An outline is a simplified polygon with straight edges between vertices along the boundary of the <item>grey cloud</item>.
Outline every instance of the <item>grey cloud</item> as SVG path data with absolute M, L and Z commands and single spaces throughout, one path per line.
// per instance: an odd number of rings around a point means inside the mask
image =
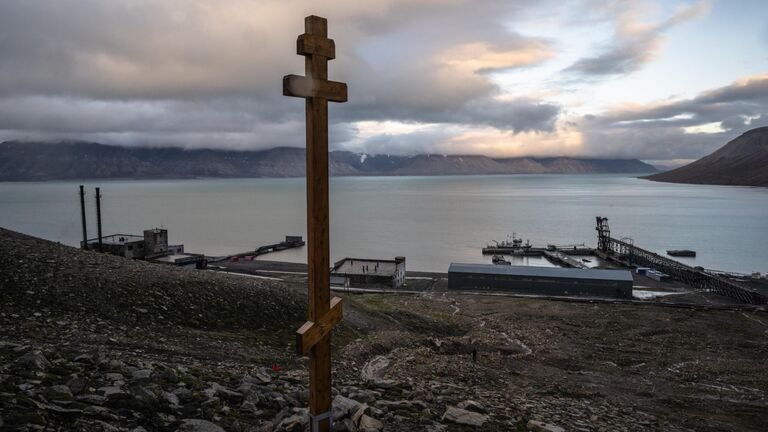
M 330 17 L 330 36 L 337 40 L 337 59 L 329 64 L 331 79 L 349 82 L 350 103 L 331 106 L 332 121 L 341 124 L 351 121 L 396 119 L 419 122 L 464 122 L 518 130 L 550 130 L 559 108 L 550 104 L 533 101 L 498 102 L 493 99 L 500 89 L 482 70 L 463 70 L 445 64 L 439 56 L 464 43 L 483 43 L 493 52 L 534 52 L 527 61 L 503 63 L 499 67 L 515 67 L 543 61 L 551 43 L 510 32 L 505 23 L 534 2 L 497 0 L 474 1 L 462 0 L 448 4 L 387 0 L 372 2 L 313 2 L 271 3 L 168 0 L 160 2 L 147 0 L 123 1 L 77 0 L 54 2 L 39 0 L 7 0 L 0 2 L 0 128 L 5 132 L 0 139 L 22 135 L 76 138 L 97 137 L 123 143 L 158 143 L 188 146 L 269 147 L 279 145 L 302 145 L 303 102 L 281 96 L 281 76 L 290 73 L 303 73 L 303 60 L 293 52 L 296 36 L 303 31 L 303 18 L 311 12 Z M 288 128 L 296 128 L 299 133 L 287 133 Z
M 459 105 L 425 110 L 414 107 L 402 107 L 390 110 L 382 110 L 374 105 L 368 105 L 340 108 L 343 112 L 342 119 L 347 121 L 368 120 L 389 120 L 412 121 L 416 118 L 419 122 L 430 123 L 444 123 L 470 125 L 483 125 L 505 130 L 510 130 L 516 133 L 530 131 L 551 132 L 561 111 L 560 106 L 554 104 L 528 99 L 501 100 L 488 97 L 474 99 Z
M 768 111 L 768 74 L 748 78 L 732 84 L 708 91 L 703 92 L 694 98 L 654 105 L 637 109 L 616 110 L 610 114 L 598 117 L 599 121 L 606 127 L 628 122 L 637 122 L 635 126 L 640 127 L 654 126 L 662 122 L 676 126 L 690 126 L 704 123 L 713 122 L 740 116 L 745 117 L 759 115 Z M 678 116 L 684 117 L 675 119 Z
M 652 58 L 652 49 L 656 49 L 657 43 L 657 35 L 646 35 L 642 37 L 633 38 L 605 48 L 603 53 L 593 57 L 582 58 L 564 70 L 567 72 L 573 72 L 581 75 L 594 76 L 604 76 L 625 74 L 633 72 L 639 69 Z
M 599 48 L 599 54 L 578 60 L 563 71 L 586 77 L 602 77 L 629 74 L 638 70 L 654 58 L 662 43 L 663 33 L 673 27 L 703 14 L 709 9 L 709 1 L 699 1 L 699 2 L 679 10 L 669 18 L 660 23 L 639 28 L 637 6 L 634 2 L 617 2 L 601 5 L 605 14 L 612 15 L 615 22 L 615 33 L 612 40 Z
M 132 133 L 184 136 L 196 132 L 244 133 L 244 129 L 254 128 L 254 142 L 259 141 L 257 129 L 274 122 L 293 121 L 302 117 L 298 102 L 281 97 L 280 78 L 287 73 L 303 73 L 303 61 L 291 50 L 310 8 L 331 18 L 330 36 L 337 39 L 337 59 L 330 64 L 331 78 L 350 82 L 350 104 L 336 108 L 334 121 L 401 119 L 412 121 L 468 121 L 505 125 L 486 110 L 487 119 L 471 108 L 495 94 L 499 88 L 481 71 L 454 70 L 441 63 L 436 54 L 450 51 L 455 44 L 480 42 L 499 52 L 549 49 L 548 42 L 516 35 L 507 29 L 504 22 L 529 3 L 494 0 L 437 5 L 431 2 L 398 2 L 386 0 L 351 5 L 341 2 L 319 5 L 308 1 L 277 5 L 242 2 L 215 3 L 174 0 L 159 2 L 146 0 L 124 1 L 71 0 L 63 4 L 38 0 L 8 0 L 0 3 L 0 107 L 5 116 L 1 121 L 3 129 L 51 133 Z M 525 131 L 548 123 L 530 114 L 533 124 L 516 121 L 514 127 Z M 465 110 L 470 111 L 449 116 L 444 113 Z
M 183 100 L 152 100 L 108 101 L 76 98 L 27 96 L 0 99 L 0 135 L 5 139 L 59 140 L 64 139 L 85 140 L 127 145 L 167 145 L 189 147 L 261 148 L 279 146 L 301 146 L 304 140 L 303 127 L 303 110 L 285 110 L 294 114 L 276 117 L 276 113 L 283 110 L 276 110 L 250 99 L 219 99 L 202 102 Z
M 603 154 L 638 157 L 649 159 L 693 159 L 701 157 L 713 151 L 746 130 L 768 124 L 768 74 L 745 79 L 727 86 L 704 92 L 693 98 L 639 108 L 619 110 L 600 116 L 585 116 L 579 123 L 589 152 L 596 155 Z M 719 123 L 724 132 L 718 133 L 685 133 L 682 128 L 701 125 L 710 123 Z
M 452 132 L 444 129 L 431 129 L 427 130 L 395 135 L 379 135 L 353 145 L 348 145 L 346 148 L 353 151 L 374 154 L 409 155 L 416 153 L 440 153 L 444 151 L 443 143 L 451 137 Z M 413 150 L 418 148 L 418 152 Z
M 527 99 L 520 99 L 508 101 L 491 100 L 476 100 L 468 104 L 467 109 L 460 112 L 456 117 L 456 122 L 471 124 L 486 124 L 501 129 L 508 129 L 516 132 L 539 131 L 552 132 L 557 118 L 560 112 L 560 106 Z
M 636 158 L 648 160 L 697 159 L 717 149 L 731 139 L 740 133 L 690 134 L 683 133 L 681 129 L 676 127 L 662 127 L 641 129 L 635 128 L 622 128 L 604 129 L 587 127 L 582 131 L 586 145 L 585 154 L 595 157 Z

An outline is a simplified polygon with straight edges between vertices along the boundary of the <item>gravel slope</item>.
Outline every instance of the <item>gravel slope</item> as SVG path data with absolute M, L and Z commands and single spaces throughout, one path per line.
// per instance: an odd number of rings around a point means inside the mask
M 299 291 L 278 283 L 209 272 L 192 271 L 174 267 L 126 259 L 90 251 L 83 251 L 51 242 L 0 229 L 0 286 L 4 298 L 3 308 L 7 310 L 32 311 L 47 315 L 74 313 L 93 316 L 124 324 L 143 326 L 185 326 L 202 329 L 261 329 L 267 331 L 280 331 L 301 322 L 305 314 L 306 296 Z

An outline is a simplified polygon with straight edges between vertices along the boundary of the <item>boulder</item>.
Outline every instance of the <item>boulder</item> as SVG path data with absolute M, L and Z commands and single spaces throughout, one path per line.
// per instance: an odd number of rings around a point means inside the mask
M 417 400 L 404 400 L 394 401 L 380 400 L 376 402 L 376 406 L 381 408 L 385 410 L 395 411 L 400 410 L 410 410 L 415 409 L 422 410 L 427 408 L 427 404 L 423 401 Z
M 354 422 L 350 418 L 346 418 L 339 421 L 334 421 L 333 426 L 333 432 L 357 432 L 357 428 Z
M 457 404 L 458 408 L 464 409 L 465 410 L 479 413 L 483 414 L 487 414 L 488 410 L 484 406 L 477 402 L 470 400 L 466 400 Z
M 140 369 L 132 372 L 132 378 L 135 379 L 139 380 L 150 379 L 152 376 L 153 371 L 149 369 Z
M 361 403 L 370 403 L 381 397 L 381 393 L 373 390 L 358 389 L 349 393 L 349 398 L 353 399 Z
M 97 432 L 120 432 L 121 429 L 106 422 L 100 420 L 96 420 L 89 422 L 83 419 L 78 419 L 74 425 L 76 430 L 85 430 Z
M 284 418 L 274 427 L 274 432 L 303 432 L 309 423 L 309 417 L 307 409 L 294 409 L 294 414 Z
M 362 415 L 359 422 L 358 427 L 358 432 L 379 432 L 383 430 L 383 426 L 382 422 L 378 420 L 366 415 Z
M 561 427 L 555 425 L 533 420 L 530 420 L 527 424 L 528 430 L 535 432 L 565 432 L 565 429 Z
M 108 397 L 113 394 L 117 394 L 126 393 L 118 386 L 106 386 L 102 387 L 100 387 L 97 391 L 103 395 L 103 396 Z
M 84 394 L 82 395 L 78 395 L 75 399 L 79 402 L 85 403 L 93 405 L 102 405 L 106 402 L 107 398 L 103 396 L 95 394 Z
M 240 402 L 244 396 L 242 394 L 234 391 L 232 391 L 221 385 L 215 382 L 209 382 L 210 388 L 203 391 L 208 397 L 218 396 L 223 399 L 235 402 Z
M 69 387 L 65 385 L 55 385 L 45 389 L 44 396 L 49 400 L 64 401 L 68 401 L 73 399 L 73 395 Z
M 87 354 L 81 354 L 74 358 L 73 362 L 77 363 L 90 364 L 95 364 L 95 361 L 93 355 Z
M 211 422 L 205 420 L 199 419 L 184 419 L 181 426 L 176 430 L 179 432 L 225 432 L 225 430 L 219 426 Z
M 442 418 L 443 421 L 447 421 L 458 424 L 476 427 L 482 427 L 489 419 L 488 415 L 483 414 L 470 411 L 456 407 L 448 406 L 447 409 Z
M 361 404 L 353 399 L 347 398 L 341 395 L 337 395 L 333 400 L 332 405 L 332 410 L 334 422 L 343 418 L 352 416 L 359 408 Z
M 46 371 L 52 365 L 49 360 L 45 357 L 41 351 L 34 350 L 36 351 L 31 351 L 23 355 L 16 360 L 16 364 L 21 367 L 26 369 Z
M 122 381 L 124 380 L 124 376 L 120 373 L 106 373 L 104 378 L 108 381 L 112 382 L 117 381 Z
M 178 375 L 175 369 L 168 367 L 163 366 L 159 371 L 155 373 L 158 379 L 164 381 L 172 383 L 178 383 L 179 379 Z
M 162 398 L 172 407 L 175 407 L 179 406 L 179 399 L 177 395 L 169 392 L 163 391 L 161 394 Z
M 68 380 L 66 384 L 69 388 L 73 394 L 80 394 L 85 390 L 88 385 L 88 380 L 84 378 L 80 377 L 74 377 Z

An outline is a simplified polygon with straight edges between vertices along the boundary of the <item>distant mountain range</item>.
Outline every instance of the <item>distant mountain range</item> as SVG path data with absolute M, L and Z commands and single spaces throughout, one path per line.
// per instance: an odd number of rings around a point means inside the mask
M 652 175 L 644 178 L 656 181 L 680 183 L 755 186 L 768 187 L 768 127 L 760 127 L 746 132 L 711 154 L 685 166 L 672 170 Z
M 81 142 L 57 143 L 9 142 L 0 143 L 0 180 L 13 181 L 100 178 L 185 178 L 208 177 L 296 177 L 305 175 L 305 149 L 284 147 L 260 151 L 230 151 L 205 149 L 191 150 L 168 148 L 123 147 Z M 563 157 L 541 158 L 526 157 L 514 158 L 496 158 L 472 155 L 442 155 L 426 154 L 411 156 L 372 155 L 341 151 L 332 151 L 329 159 L 330 173 L 336 176 L 372 176 L 502 174 L 535 173 L 649 173 L 657 171 L 654 167 L 636 159 L 588 159 Z

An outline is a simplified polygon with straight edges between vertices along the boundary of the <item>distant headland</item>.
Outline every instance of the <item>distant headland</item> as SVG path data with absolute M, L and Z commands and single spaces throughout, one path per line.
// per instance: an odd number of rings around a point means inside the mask
M 678 183 L 726 185 L 757 186 L 768 187 L 768 127 L 760 127 L 748 131 L 728 143 L 713 153 L 685 166 L 672 170 L 652 175 L 644 178 L 655 181 Z

